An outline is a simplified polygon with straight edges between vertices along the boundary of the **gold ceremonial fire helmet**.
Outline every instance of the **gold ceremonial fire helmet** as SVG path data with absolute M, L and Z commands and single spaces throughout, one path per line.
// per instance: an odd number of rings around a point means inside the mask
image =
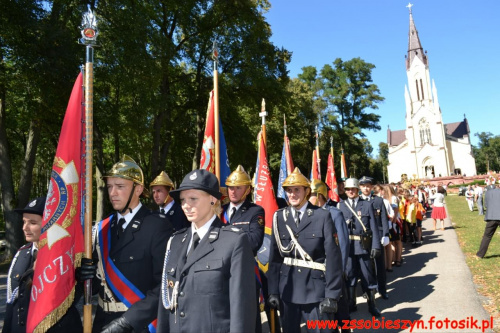
M 311 193 L 315 193 L 323 195 L 326 200 L 328 197 L 328 192 L 326 184 L 322 181 L 318 179 L 313 179 L 315 180 L 312 180 L 310 185 L 311 191 Z
M 172 190 L 175 189 L 174 183 L 172 181 L 169 177 L 168 174 L 163 171 L 150 183 L 150 189 L 151 187 L 160 185 L 170 187 Z
M 252 186 L 252 180 L 251 178 L 241 165 L 238 165 L 238 166 L 235 171 L 232 172 L 226 180 L 225 183 L 226 186 L 243 186 L 247 185 Z
M 295 167 L 294 171 L 285 179 L 282 185 L 282 187 L 295 186 L 299 186 L 310 187 L 310 183 L 308 179 L 301 173 L 298 167 Z
M 149 197 L 149 192 L 144 185 L 144 178 L 142 170 L 134 160 L 130 157 L 126 155 L 123 155 L 122 160 L 114 164 L 111 169 L 102 177 L 102 179 L 115 177 L 117 178 L 121 178 L 133 181 L 136 184 L 142 185 L 144 189 L 143 190 L 142 194 L 145 198 Z

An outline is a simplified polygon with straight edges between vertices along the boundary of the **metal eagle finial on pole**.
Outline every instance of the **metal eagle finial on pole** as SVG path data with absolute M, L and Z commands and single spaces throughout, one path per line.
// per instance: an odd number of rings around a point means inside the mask
M 84 72 L 85 110 L 85 175 L 84 198 L 84 231 L 85 253 L 85 258 L 92 259 L 92 198 L 93 142 L 93 48 L 96 44 L 96 39 L 98 34 L 96 17 L 91 9 L 89 4 L 88 10 L 83 16 L 82 20 L 80 44 L 86 45 L 86 60 Z M 84 312 L 83 321 L 84 333 L 90 333 L 92 330 L 92 306 L 91 302 L 92 292 L 92 280 L 86 280 L 84 286 L 84 304 L 83 308 Z

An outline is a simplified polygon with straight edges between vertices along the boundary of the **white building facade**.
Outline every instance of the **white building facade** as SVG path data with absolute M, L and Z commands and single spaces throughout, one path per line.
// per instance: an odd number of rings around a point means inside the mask
M 443 123 L 435 82 L 430 77 L 427 55 L 423 51 L 415 25 L 410 6 L 410 22 L 408 52 L 406 59 L 406 66 L 408 83 L 405 87 L 406 121 L 406 129 L 394 131 L 387 130 L 387 141 L 389 149 L 389 158 L 388 172 L 389 182 L 399 182 L 402 178 L 415 179 L 422 179 L 438 177 L 444 177 L 458 174 L 471 176 L 476 174 L 476 168 L 470 140 L 470 129 L 464 114 L 464 121 L 446 124 Z

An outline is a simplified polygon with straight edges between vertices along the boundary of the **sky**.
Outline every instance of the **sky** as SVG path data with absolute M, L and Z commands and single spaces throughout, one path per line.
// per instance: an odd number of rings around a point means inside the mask
M 406 129 L 404 91 L 407 81 L 405 59 L 408 48 L 409 18 L 408 0 L 270 0 L 272 8 L 264 15 L 272 30 L 271 41 L 278 47 L 282 47 L 292 52 L 292 58 L 288 68 L 290 77 L 297 77 L 305 66 L 314 66 L 319 70 L 326 64 L 332 64 L 337 57 L 345 61 L 358 57 L 375 65 L 372 74 L 373 83 L 377 85 L 385 101 L 378 104 L 378 110 L 367 110 L 379 114 L 381 130 L 377 132 L 369 131 L 364 132 L 373 147 L 373 157 L 378 156 L 378 143 L 387 141 L 387 129 L 396 130 Z M 499 123 L 494 122 L 500 108 L 497 103 L 500 96 L 498 81 L 500 77 L 500 0 L 412 0 L 412 13 L 421 44 L 428 57 L 430 78 L 434 80 L 444 123 L 461 122 L 465 114 L 469 123 L 472 145 L 478 145 L 477 132 L 490 132 L 494 135 L 500 135 Z

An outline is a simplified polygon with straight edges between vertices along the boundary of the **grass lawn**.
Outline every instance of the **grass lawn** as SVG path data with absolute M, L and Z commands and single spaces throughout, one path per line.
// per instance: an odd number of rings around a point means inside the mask
M 466 261 L 472 273 L 475 283 L 480 294 L 487 297 L 489 301 L 484 305 L 485 309 L 494 317 L 497 324 L 500 320 L 500 227 L 496 232 L 492 239 L 485 257 L 482 259 L 477 260 L 475 255 L 479 248 L 484 230 L 485 224 L 483 217 L 478 215 L 477 206 L 474 211 L 470 213 L 464 196 L 448 195 L 445 200 L 450 218 L 453 223 L 463 252 L 466 258 Z M 497 327 L 495 331 L 500 332 L 500 328 Z

